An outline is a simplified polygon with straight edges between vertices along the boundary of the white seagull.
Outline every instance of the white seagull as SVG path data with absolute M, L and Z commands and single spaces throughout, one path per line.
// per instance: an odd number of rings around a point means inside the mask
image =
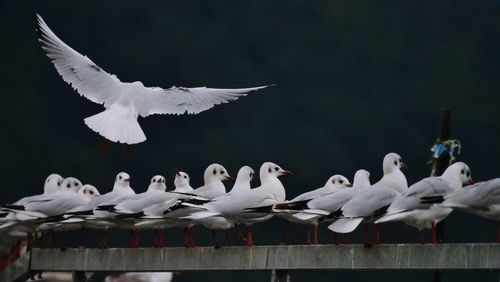
M 323 187 L 301 194 L 291 200 L 284 203 L 276 204 L 273 207 L 273 211 L 277 213 L 278 216 L 284 219 L 283 226 L 282 240 L 281 244 L 286 244 L 286 221 L 307 225 L 307 244 L 318 244 L 318 220 L 303 220 L 297 217 L 294 217 L 295 214 L 299 213 L 301 209 L 306 208 L 309 201 L 315 198 L 320 198 L 342 190 L 343 188 L 352 187 L 352 185 L 346 177 L 337 174 L 330 177 L 326 182 Z M 314 225 L 314 239 L 312 242 L 311 239 L 311 225 Z
M 186 219 L 197 220 L 210 217 L 221 216 L 234 223 L 244 223 L 249 226 L 248 245 L 253 245 L 252 240 L 252 224 L 267 220 L 273 216 L 266 212 L 258 212 L 259 207 L 266 207 L 284 201 L 286 197 L 285 189 L 280 181 L 278 177 L 282 175 L 291 174 L 291 172 L 283 169 L 279 166 L 271 162 L 266 162 L 261 166 L 259 174 L 261 182 L 261 186 L 247 191 L 221 196 L 208 203 L 194 207 L 201 210 L 193 213 L 189 216 L 185 217 Z
M 497 222 L 498 226 L 498 233 L 497 240 L 500 244 L 500 177 L 486 181 L 477 183 L 455 191 L 445 196 L 445 200 L 442 205 L 443 206 L 471 213 Z
M 401 221 L 422 231 L 420 240 L 421 244 L 425 243 L 423 229 L 432 229 L 432 242 L 437 244 L 435 229 L 435 225 L 446 217 L 452 212 L 452 208 L 443 207 L 439 204 L 443 201 L 444 196 L 454 191 L 462 189 L 464 184 L 472 184 L 471 173 L 470 169 L 464 162 L 458 162 L 448 167 L 442 175 L 438 177 L 431 177 L 425 178 L 409 187 L 406 191 L 396 196 L 387 210 L 387 213 L 374 223 L 380 223 L 392 221 Z
M 145 141 L 146 137 L 137 120 L 139 116 L 144 117 L 155 114 L 171 114 L 180 115 L 185 113 L 196 114 L 209 109 L 216 105 L 235 100 L 247 93 L 268 87 L 264 86 L 250 88 L 232 89 L 220 89 L 201 87 L 192 88 L 178 87 L 174 86 L 168 89 L 156 87 L 146 87 L 139 81 L 129 83 L 120 81 L 115 75 L 106 72 L 87 57 L 79 53 L 59 39 L 43 20 L 41 16 L 37 14 L 37 29 L 42 47 L 63 79 L 82 95 L 94 103 L 103 104 L 105 111 L 89 117 L 85 118 L 85 124 L 94 131 L 106 138 L 106 147 L 108 141 L 130 144 L 135 144 Z
M 331 224 L 328 228 L 333 231 L 339 233 L 350 233 L 364 220 L 373 220 L 384 214 L 386 210 L 393 200 L 398 194 L 403 192 L 408 188 L 406 178 L 400 169 L 406 167 L 399 155 L 395 153 L 389 153 L 384 157 L 383 164 L 383 170 L 384 176 L 377 183 L 357 194 L 341 208 L 343 218 L 341 218 Z M 377 225 L 377 235 L 374 244 L 379 244 L 380 229 L 380 225 Z M 366 239 L 366 228 L 365 231 L 365 243 L 367 243 Z

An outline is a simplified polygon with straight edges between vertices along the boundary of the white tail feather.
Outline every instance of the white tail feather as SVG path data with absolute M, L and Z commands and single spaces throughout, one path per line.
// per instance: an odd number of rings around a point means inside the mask
M 85 124 L 90 128 L 102 136 L 111 141 L 116 142 L 130 144 L 134 144 L 142 142 L 146 140 L 146 137 L 137 120 L 138 114 L 133 109 L 122 106 L 118 104 L 114 104 L 109 108 L 102 112 L 84 119 Z
M 385 222 L 394 221 L 398 221 L 407 217 L 408 216 L 408 212 L 396 212 L 394 213 L 386 214 L 376 221 L 375 222 L 376 224 Z
M 294 214 L 293 216 L 298 219 L 302 220 L 306 221 L 304 220 L 309 220 L 314 218 L 319 217 L 319 215 L 306 213 L 302 212 L 300 213 Z
M 197 220 L 210 217 L 217 216 L 221 214 L 217 212 L 202 211 L 198 211 L 200 212 L 196 212 L 190 215 L 185 217 L 181 217 L 181 219 L 186 219 Z
M 363 221 L 363 218 L 341 218 L 329 225 L 328 228 L 329 229 L 335 232 L 340 233 L 349 233 L 355 230 L 359 224 Z

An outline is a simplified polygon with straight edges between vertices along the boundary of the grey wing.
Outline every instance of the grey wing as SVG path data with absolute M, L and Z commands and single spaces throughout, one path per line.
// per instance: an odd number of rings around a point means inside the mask
M 185 113 L 192 114 L 196 114 L 209 109 L 217 105 L 230 102 L 248 94 L 250 92 L 265 88 L 270 86 L 260 86 L 260 87 L 233 89 L 221 89 L 202 87 L 191 88 L 177 87 L 172 87 L 168 89 L 164 89 L 156 87 L 144 87 L 138 94 L 131 98 L 139 114 L 144 117 L 154 114 L 171 114 L 180 115 Z
M 500 178 L 496 178 L 491 180 L 477 183 L 451 193 L 445 197 L 446 200 L 443 205 L 459 208 L 468 208 L 475 209 L 484 210 L 488 209 L 490 205 L 500 204 Z
M 26 210 L 34 211 L 42 213 L 48 216 L 60 215 L 75 207 L 82 205 L 84 202 L 81 197 L 79 197 L 76 195 L 69 196 L 62 196 L 55 199 L 51 201 L 41 202 L 34 202 L 26 204 Z
M 428 209 L 433 203 L 432 201 L 428 201 L 429 197 L 436 198 L 441 198 L 445 195 L 453 191 L 453 189 L 448 182 L 438 177 L 428 177 L 412 185 L 404 192 L 395 197 L 387 211 L 390 212 L 397 212 L 418 209 Z
M 56 35 L 48 26 L 44 21 L 41 16 L 37 14 L 37 30 L 42 48 L 51 60 L 59 74 L 62 76 L 63 80 L 70 84 L 81 95 L 94 102 L 108 106 L 118 100 L 121 95 L 119 90 L 124 84 L 115 76 L 106 72 L 87 57 L 79 53 L 66 44 L 60 39 Z
M 379 187 L 371 187 L 366 190 L 361 192 L 355 196 L 341 208 L 345 217 L 368 217 L 375 216 L 378 211 L 383 208 L 388 206 L 397 195 L 398 193 L 391 188 Z
M 344 191 L 340 191 L 327 195 L 323 197 L 318 197 L 313 199 L 307 204 L 309 208 L 314 209 L 318 209 L 326 211 L 331 213 L 336 211 L 342 208 L 342 206 L 346 204 L 358 191 L 351 190 L 351 188 Z

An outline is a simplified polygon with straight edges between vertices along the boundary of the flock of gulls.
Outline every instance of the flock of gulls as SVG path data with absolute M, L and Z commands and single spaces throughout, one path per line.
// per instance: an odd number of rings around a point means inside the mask
M 365 230 L 365 242 L 367 246 L 380 243 L 380 223 L 392 221 L 399 221 L 422 230 L 421 242 L 425 243 L 422 229 L 433 229 L 433 243 L 436 243 L 435 225 L 456 209 L 479 215 L 496 221 L 500 220 L 500 178 L 473 184 L 470 168 L 464 162 L 457 162 L 449 166 L 441 176 L 425 178 L 408 187 L 407 180 L 401 169 L 406 168 L 401 158 L 397 153 L 388 153 L 383 160 L 383 178 L 371 185 L 369 171 L 361 169 L 355 173 L 353 183 L 341 175 L 332 175 L 322 187 L 302 194 L 290 200 L 286 200 L 286 190 L 279 178 L 292 173 L 271 162 L 264 162 L 259 169 L 260 186 L 252 188 L 250 183 L 255 176 L 254 170 L 248 166 L 241 167 L 235 180 L 221 164 L 209 164 L 204 173 L 204 185 L 195 189 L 190 186 L 190 176 L 184 171 L 175 172 L 174 189 L 168 192 L 165 179 L 162 175 L 153 176 L 146 192 L 136 194 L 131 186 L 129 173 L 121 172 L 116 176 L 112 190 L 102 195 L 94 185 L 85 184 L 73 177 L 64 178 L 57 174 L 49 175 L 44 184 L 44 193 L 23 198 L 11 204 L 1 205 L 0 246 L 4 252 L 18 241 L 26 239 L 28 247 L 34 244 L 38 232 L 46 232 L 49 242 L 55 239 L 54 231 L 62 232 L 61 248 L 64 248 L 64 233 L 68 230 L 99 229 L 98 248 L 108 248 L 108 230 L 113 227 L 130 231 L 130 248 L 138 248 L 139 230 L 154 230 L 155 247 L 163 248 L 163 229 L 183 227 L 185 247 L 193 247 L 193 226 L 201 225 L 213 231 L 215 248 L 220 246 L 215 235 L 217 230 L 225 231 L 229 246 L 229 229 L 235 227 L 239 237 L 253 247 L 252 226 L 276 216 L 288 221 L 308 225 L 308 244 L 318 244 L 317 233 L 319 223 L 326 223 L 331 231 L 344 234 L 352 232 L 363 222 L 377 224 L 376 241 L 368 243 Z M 233 187 L 226 193 L 225 180 L 235 181 Z M 248 225 L 248 234 L 244 236 L 238 227 L 243 224 Z M 314 227 L 314 239 L 310 237 L 309 227 Z
M 286 190 L 279 178 L 292 173 L 271 162 L 264 162 L 259 169 L 260 186 L 252 188 L 251 183 L 256 174 L 250 166 L 241 166 L 235 180 L 221 164 L 209 164 L 204 173 L 204 185 L 195 189 L 191 187 L 189 174 L 182 171 L 176 171 L 173 190 L 167 190 L 166 179 L 160 175 L 153 176 L 147 190 L 137 194 L 131 186 L 131 176 L 124 171 L 117 174 L 111 191 L 103 194 L 95 186 L 83 183 L 76 178 L 50 174 L 45 181 L 43 193 L 23 198 L 11 204 L 2 204 L 0 210 L 0 270 L 5 268 L 21 252 L 21 242 L 25 242 L 27 251 L 41 243 L 38 234 L 44 234 L 50 247 L 55 246 L 55 232 L 61 232 L 61 249 L 65 249 L 64 236 L 67 230 L 98 229 L 98 248 L 108 248 L 108 229 L 116 228 L 130 231 L 130 248 L 138 248 L 140 230 L 154 230 L 155 247 L 164 248 L 163 230 L 170 228 L 184 228 L 184 246 L 194 247 L 193 226 L 200 225 L 212 230 L 215 247 L 219 247 L 215 231 L 224 231 L 229 245 L 229 230 L 233 227 L 247 246 L 253 246 L 252 227 L 275 216 L 282 218 L 284 223 L 281 243 L 286 243 L 286 222 L 308 225 L 308 244 L 318 244 L 318 224 L 325 223 L 334 234 L 337 245 L 337 233 L 344 234 L 344 242 L 348 242 L 346 234 L 355 230 L 361 223 L 365 223 L 365 245 L 380 244 L 380 223 L 399 221 L 421 230 L 420 242 L 424 243 L 423 229 L 432 229 L 432 242 L 436 243 L 435 225 L 456 209 L 468 212 L 497 221 L 500 221 L 500 178 L 473 184 L 470 168 L 464 162 L 457 162 L 449 166 L 441 176 L 425 178 L 409 186 L 402 170 L 406 166 L 397 153 L 388 153 L 383 159 L 383 177 L 372 185 L 369 171 L 361 169 L 356 172 L 352 183 L 342 175 L 332 175 L 322 187 L 302 194 L 286 201 Z M 81 95 L 96 103 L 103 104 L 105 111 L 85 119 L 86 124 L 105 138 L 106 147 L 110 141 L 131 144 L 145 141 L 146 137 L 137 121 L 138 116 L 145 117 L 154 114 L 196 114 L 211 108 L 215 105 L 228 102 L 267 86 L 237 89 L 192 88 L 174 87 L 167 89 L 145 86 L 140 82 L 126 83 L 106 72 L 87 57 L 75 51 L 56 36 L 41 17 L 37 14 L 37 29 L 42 47 L 60 75 Z M 369 243 L 367 239 L 367 224 L 377 224 L 376 240 Z M 226 180 L 235 181 L 228 193 L 224 184 Z M 248 234 L 242 234 L 240 225 L 248 225 Z M 315 233 L 311 237 L 311 227 Z M 500 224 L 498 239 L 500 243 Z

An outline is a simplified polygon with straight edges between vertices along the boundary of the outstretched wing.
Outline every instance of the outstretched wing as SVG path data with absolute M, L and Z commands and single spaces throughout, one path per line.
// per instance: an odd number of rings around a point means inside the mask
M 41 16 L 37 14 L 37 30 L 42 48 L 46 54 L 52 61 L 58 73 L 62 76 L 63 80 L 70 84 L 81 95 L 96 103 L 108 105 L 119 99 L 120 91 L 117 91 L 123 83 L 114 75 L 108 73 L 98 66 L 86 56 L 79 53 L 67 45 L 60 39 L 56 36 L 44 21 Z
M 144 91 L 134 91 L 137 95 L 130 97 L 133 101 L 139 114 L 144 117 L 154 114 L 171 114 L 180 115 L 185 113 L 192 114 L 196 114 L 209 109 L 217 105 L 230 102 L 248 94 L 250 92 L 265 88 L 270 86 L 260 86 L 260 87 L 233 89 L 221 89 L 202 87 L 191 88 L 177 87 L 172 87 L 168 89 L 156 88 L 150 88 L 144 87 Z
M 72 86 L 81 95 L 96 103 L 103 104 L 107 108 L 124 96 L 123 102 L 131 102 L 139 114 L 144 117 L 154 114 L 196 114 L 209 109 L 216 105 L 235 100 L 252 92 L 269 86 L 263 86 L 250 88 L 232 89 L 220 89 L 201 87 L 192 88 L 174 87 L 167 89 L 156 87 L 145 87 L 141 82 L 123 83 L 114 75 L 106 72 L 87 57 L 72 49 L 54 34 L 41 17 L 37 13 L 37 29 L 42 48 L 51 59 L 57 70 L 64 80 Z

